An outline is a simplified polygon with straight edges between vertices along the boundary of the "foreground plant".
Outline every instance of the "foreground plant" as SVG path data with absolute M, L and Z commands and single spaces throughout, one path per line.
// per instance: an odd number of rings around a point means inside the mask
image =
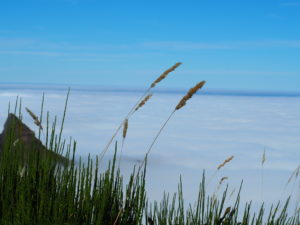
M 121 123 L 118 127 L 109 141 L 102 151 L 100 155 L 100 161 L 102 160 L 109 147 L 116 136 L 122 127 L 123 126 L 125 125 L 126 121 L 128 122 L 129 117 L 136 111 L 144 105 L 152 96 L 153 95 L 148 93 L 159 83 L 163 80 L 173 71 L 183 63 L 179 62 L 173 65 L 173 66 L 162 73 L 155 81 L 151 83 L 150 87 L 145 91 L 139 99 L 130 110 Z
M 143 168 L 145 162 L 151 150 L 158 138 L 162 131 L 165 127 L 169 121 L 176 111 L 180 109 L 185 106 L 187 101 L 199 90 L 205 85 L 206 81 L 202 81 L 198 83 L 192 88 L 190 89 L 189 90 L 186 94 L 179 102 L 176 106 L 175 108 L 164 123 L 158 132 L 150 145 L 142 162 L 140 166 L 140 168 Z
M 66 164 L 62 164 L 53 157 L 43 157 L 37 146 L 33 145 L 30 150 L 25 148 L 21 141 L 15 144 L 16 130 L 12 125 L 9 134 L 5 136 L 5 143 L 1 152 L 0 163 L 0 224 L 26 224 L 30 225 L 65 224 L 141 224 L 142 222 L 143 211 L 145 207 L 145 172 L 138 173 L 133 172 L 125 189 L 123 186 L 123 179 L 116 167 L 116 155 L 106 171 L 100 173 L 98 168 L 99 162 L 97 157 L 94 161 L 90 157 L 86 163 L 79 162 L 75 163 L 75 156 L 76 142 L 70 142 L 67 146 L 66 155 L 72 156 Z M 58 135 L 55 134 L 55 126 L 54 124 L 50 139 L 53 147 L 50 151 L 56 154 L 61 150 Z M 25 162 L 23 156 L 26 155 L 27 160 Z
M 117 144 L 113 160 L 109 164 L 107 170 L 99 171 L 99 158 L 93 159 L 89 157 L 86 163 L 75 161 L 76 142 L 71 140 L 68 145 L 62 138 L 62 133 L 66 111 L 65 107 L 61 127 L 56 135 L 56 117 L 51 128 L 49 124 L 49 112 L 47 116 L 45 146 L 53 155 L 65 154 L 68 159 L 65 163 L 60 163 L 57 157 L 44 157 L 39 149 L 40 145 L 33 145 L 28 148 L 18 137 L 18 133 L 22 128 L 15 129 L 14 123 L 5 137 L 5 141 L 0 151 L 0 224 L 45 225 L 51 224 L 90 225 L 138 225 L 142 224 L 151 225 L 293 225 L 300 225 L 299 210 L 292 214 L 288 214 L 289 198 L 283 205 L 279 203 L 267 211 L 262 203 L 258 213 L 251 212 L 252 202 L 248 203 L 244 206 L 240 205 L 240 189 L 233 204 L 228 203 L 227 186 L 220 199 L 215 195 L 209 197 L 204 173 L 199 188 L 198 197 L 194 203 L 185 203 L 181 177 L 177 193 L 172 196 L 165 194 L 161 202 L 152 203 L 147 199 L 145 187 L 146 165 L 146 159 L 152 147 L 163 128 L 175 112 L 185 106 L 187 101 L 199 90 L 205 85 L 204 80 L 188 91 L 186 95 L 182 98 L 156 136 L 147 152 L 145 159 L 137 171 L 134 169 L 126 185 L 124 185 L 120 169 L 116 167 Z M 216 169 L 217 172 L 233 159 L 233 155 L 223 161 Z M 128 122 L 124 121 L 123 140 L 127 137 Z M 41 125 L 42 119 L 36 116 L 32 119 L 38 119 Z M 222 177 L 218 185 L 228 178 Z M 22 117 L 20 108 L 19 109 L 19 121 Z M 299 169 L 292 176 L 298 176 Z M 17 103 L 16 102 L 15 115 L 17 111 Z

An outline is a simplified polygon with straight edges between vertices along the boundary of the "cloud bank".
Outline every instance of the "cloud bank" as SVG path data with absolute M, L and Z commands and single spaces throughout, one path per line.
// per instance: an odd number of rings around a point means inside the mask
M 255 204 L 261 201 L 261 193 L 267 204 L 274 201 L 274 195 L 283 197 L 290 193 L 290 189 L 284 187 L 291 172 L 298 166 L 300 155 L 299 149 L 300 115 L 299 97 L 209 96 L 197 95 L 183 109 L 178 111 L 169 122 L 154 146 L 149 158 L 148 173 L 148 192 L 151 199 L 160 199 L 164 190 L 171 192 L 176 191 L 179 174 L 183 175 L 184 188 L 187 200 L 195 199 L 198 185 L 204 169 L 208 177 L 212 175 L 218 165 L 230 155 L 234 155 L 234 160 L 224 167 L 213 180 L 210 186 L 213 191 L 220 177 L 229 176 L 229 183 L 232 188 L 237 188 L 243 179 L 244 185 L 243 201 L 253 199 Z M 75 91 L 71 93 L 65 127 L 64 134 L 67 139 L 71 135 L 78 143 L 77 153 L 85 158 L 89 153 L 94 156 L 100 153 L 124 117 L 139 97 L 138 93 L 96 92 Z M 123 151 L 124 157 L 121 165 L 125 174 L 129 174 L 135 164 L 139 163 L 157 132 L 180 99 L 182 95 L 163 93 L 154 95 L 150 101 L 129 120 L 129 128 Z M 38 113 L 40 108 L 42 93 L 38 91 L 20 90 L 2 90 L 0 94 L 0 125 L 4 123 L 7 113 L 6 105 L 15 101 L 16 96 L 22 97 L 22 105 L 28 107 Z M 66 92 L 48 90 L 45 94 L 45 111 L 50 111 L 53 119 L 55 114 L 61 119 Z M 264 166 L 264 186 L 260 188 L 262 170 L 261 165 L 261 158 L 265 148 L 267 161 Z M 35 129 L 34 125 L 29 116 L 23 110 L 25 122 Z M 113 149 L 112 145 L 106 159 L 111 158 Z M 122 140 L 119 135 L 118 144 Z

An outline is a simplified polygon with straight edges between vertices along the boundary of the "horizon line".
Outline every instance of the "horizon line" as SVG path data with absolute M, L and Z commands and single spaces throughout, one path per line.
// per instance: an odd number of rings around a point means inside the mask
M 22 90 L 41 91 L 46 90 L 61 91 L 65 91 L 69 89 L 76 92 L 117 92 L 121 93 L 124 92 L 131 93 L 140 92 L 144 92 L 148 87 L 125 87 L 114 86 L 104 85 L 106 86 L 95 85 L 61 84 L 29 83 L 20 83 L 0 82 L 0 86 L 1 90 Z M 294 91 L 273 91 L 251 90 L 240 90 L 218 89 L 210 89 L 201 91 L 201 95 L 230 96 L 238 96 L 261 97 L 300 97 L 300 92 Z M 180 87 L 166 87 L 162 88 L 158 86 L 155 91 L 161 94 L 182 94 L 186 93 L 187 89 Z

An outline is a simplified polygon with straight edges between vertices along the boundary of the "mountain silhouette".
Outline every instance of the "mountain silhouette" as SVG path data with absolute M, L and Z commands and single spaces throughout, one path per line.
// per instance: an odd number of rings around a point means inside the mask
M 68 162 L 68 159 L 61 155 L 52 151 L 47 149 L 38 138 L 35 137 L 35 133 L 25 124 L 16 116 L 14 114 L 10 113 L 7 118 L 6 122 L 5 122 L 3 131 L 0 135 L 0 154 L 6 146 L 11 149 L 14 149 L 23 156 L 25 160 L 28 158 L 31 153 L 39 153 L 42 158 L 47 157 L 53 159 L 58 162 L 64 164 Z

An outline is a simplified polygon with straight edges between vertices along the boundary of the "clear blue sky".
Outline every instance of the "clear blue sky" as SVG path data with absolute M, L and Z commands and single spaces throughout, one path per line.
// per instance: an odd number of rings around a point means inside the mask
M 187 88 L 202 79 L 207 80 L 207 88 L 212 89 L 280 91 L 300 91 L 300 0 L 278 0 L 200 1 L 155 1 L 107 1 L 85 0 L 3 0 L 0 4 L 0 83 L 32 83 L 119 86 L 143 87 L 148 85 L 164 70 L 178 61 L 185 63 L 160 86 Z

